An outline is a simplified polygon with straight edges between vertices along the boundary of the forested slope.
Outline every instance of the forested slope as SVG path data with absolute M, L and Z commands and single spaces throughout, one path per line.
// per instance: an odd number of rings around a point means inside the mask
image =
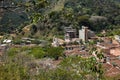
M 95 31 L 100 31 L 100 30 L 113 28 L 113 26 L 119 26 L 120 24 L 120 5 L 119 0 L 73 0 L 46 0 L 48 1 L 42 0 L 26 0 L 26 3 L 25 0 L 18 1 L 16 0 L 16 5 L 24 4 L 24 9 L 19 11 L 19 15 L 17 11 L 12 12 L 17 15 L 15 16 L 10 16 L 11 14 L 11 12 L 6 10 L 0 21 L 0 32 L 5 33 L 11 32 L 19 28 L 20 30 L 20 24 L 22 27 L 23 28 L 26 21 L 30 21 L 26 23 L 28 24 L 35 23 L 37 22 L 36 26 L 34 27 L 35 31 L 32 29 L 31 28 L 33 34 L 31 35 L 37 34 L 46 35 L 52 35 L 56 34 L 61 35 L 63 32 L 64 27 L 72 26 L 73 27 L 77 29 L 78 29 L 83 25 L 87 26 L 91 29 Z M 35 6 L 32 10 L 30 7 L 29 7 L 30 5 Z M 32 13 L 36 15 L 31 15 Z M 36 4 L 38 5 L 35 5 Z

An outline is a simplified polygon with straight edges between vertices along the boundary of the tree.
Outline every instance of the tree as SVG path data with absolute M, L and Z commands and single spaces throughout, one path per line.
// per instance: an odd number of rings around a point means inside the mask
M 30 1 L 23 5 L 26 6 L 25 10 L 26 8 L 26 12 L 31 20 L 33 21 L 31 22 L 36 24 L 39 20 L 41 20 L 43 17 L 40 12 L 40 9 L 45 8 L 48 4 L 49 3 L 45 0 L 38 0 L 34 1 L 35 0 L 31 1 Z
M 63 60 L 60 64 L 61 68 L 60 66 L 60 69 L 69 71 L 71 74 L 72 75 L 74 75 L 70 78 L 73 79 L 77 80 L 81 79 L 90 80 L 94 80 L 98 78 L 99 79 L 105 79 L 103 77 L 103 73 L 100 72 L 103 72 L 102 67 L 100 67 L 99 63 L 98 64 L 95 57 L 85 58 L 84 58 L 77 56 L 78 57 L 73 56 L 75 57 L 68 57 Z M 97 67 L 98 65 L 99 67 Z M 102 77 L 99 77 L 100 76 Z
M 57 59 L 61 56 L 63 56 L 63 51 L 64 49 L 60 47 L 49 47 L 51 48 L 47 48 L 47 52 L 46 56 L 49 57 L 54 58 L 55 60 L 59 60 Z

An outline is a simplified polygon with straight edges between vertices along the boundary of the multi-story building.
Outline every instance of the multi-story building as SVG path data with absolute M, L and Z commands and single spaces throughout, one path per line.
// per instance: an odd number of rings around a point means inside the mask
M 88 27 L 85 27 L 83 25 L 81 30 L 79 30 L 79 39 L 81 39 L 83 41 L 87 41 L 88 39 Z
M 80 39 L 85 42 L 88 41 L 89 38 L 95 37 L 95 33 L 92 31 L 87 28 L 89 27 L 82 26 L 82 28 L 83 29 L 79 30 L 79 39 Z
M 65 42 L 68 42 L 74 38 L 76 38 L 76 29 L 74 29 L 71 27 L 65 27 L 64 31 L 65 29 Z

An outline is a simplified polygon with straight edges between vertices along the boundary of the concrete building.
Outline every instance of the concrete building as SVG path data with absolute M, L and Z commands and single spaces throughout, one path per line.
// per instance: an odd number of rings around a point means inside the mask
M 81 39 L 83 41 L 87 41 L 88 39 L 88 27 L 82 26 L 82 28 L 83 29 L 79 30 L 79 39 Z
M 65 29 L 65 42 L 69 42 L 74 38 L 76 38 L 76 29 L 74 29 L 71 27 L 65 27 L 64 31 Z
M 95 33 L 92 31 L 87 28 L 89 27 L 82 26 L 82 28 L 83 29 L 79 30 L 79 39 L 80 39 L 85 42 L 88 41 L 89 38 L 95 37 Z

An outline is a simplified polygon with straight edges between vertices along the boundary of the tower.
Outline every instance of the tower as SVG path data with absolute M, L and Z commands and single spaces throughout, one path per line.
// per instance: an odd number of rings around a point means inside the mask
M 82 28 L 83 29 L 79 30 L 79 39 L 80 39 L 85 42 L 88 41 L 88 27 L 82 26 Z

